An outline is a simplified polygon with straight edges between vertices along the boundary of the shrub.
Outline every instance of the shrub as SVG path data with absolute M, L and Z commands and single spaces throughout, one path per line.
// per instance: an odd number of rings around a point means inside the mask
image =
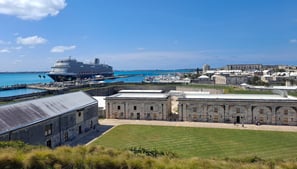
M 133 152 L 135 154 L 143 154 L 147 156 L 155 157 L 166 156 L 171 158 L 175 158 L 178 156 L 174 153 L 169 151 L 162 151 L 155 149 L 152 150 L 141 147 L 133 147 L 129 148 L 129 151 Z

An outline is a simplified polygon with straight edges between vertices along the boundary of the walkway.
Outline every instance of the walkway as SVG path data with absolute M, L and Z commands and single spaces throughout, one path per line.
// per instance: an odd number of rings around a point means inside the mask
M 152 121 L 144 120 L 134 120 L 106 119 L 102 119 L 104 120 L 99 120 L 100 125 L 104 125 L 115 126 L 125 124 L 146 125 L 170 126 L 175 126 L 194 127 L 215 128 L 237 129 L 250 130 L 257 130 L 276 131 L 280 131 L 297 132 L 297 126 L 284 126 L 266 125 L 262 125 L 258 126 L 254 124 L 244 124 L 244 126 L 241 125 L 243 124 L 239 124 L 235 125 L 231 123 L 219 123 L 199 122 L 191 122 L 171 121 L 160 121 L 150 120 Z

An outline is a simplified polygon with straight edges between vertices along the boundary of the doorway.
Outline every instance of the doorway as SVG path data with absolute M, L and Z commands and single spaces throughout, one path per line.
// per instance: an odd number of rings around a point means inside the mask
M 52 148 L 52 145 L 51 140 L 50 140 L 46 141 L 46 143 L 47 147 Z
M 137 113 L 137 120 L 140 120 L 140 113 Z
M 236 119 L 236 123 L 240 123 L 240 116 L 237 116 Z

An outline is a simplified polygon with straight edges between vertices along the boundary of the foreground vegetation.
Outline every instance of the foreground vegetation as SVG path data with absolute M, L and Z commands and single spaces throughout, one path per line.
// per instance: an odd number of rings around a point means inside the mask
M 129 125 L 122 125 L 115 128 L 102 137 L 95 141 L 92 145 L 99 145 L 121 149 L 126 149 L 139 146 L 146 148 L 172 152 L 182 158 L 200 157 L 201 158 L 218 158 L 222 159 L 227 158 L 247 158 L 256 156 L 265 159 L 297 159 L 297 133 L 293 132 L 281 132 L 267 131 L 245 130 L 225 129 L 205 128 L 177 127 L 153 126 Z
M 33 146 L 29 146 L 19 142 L 15 143 L 0 143 L 0 169 L 16 169 L 20 168 L 29 169 L 95 169 L 149 169 L 153 168 L 160 169 L 187 169 L 206 168 L 210 169 L 214 168 L 229 169 L 235 169 L 239 168 L 248 169 L 257 169 L 285 168 L 292 169 L 297 167 L 297 160 L 264 160 L 258 157 L 253 157 L 241 159 L 210 159 L 192 158 L 186 159 L 168 156 L 153 157 L 142 154 L 135 154 L 129 150 L 122 151 L 110 148 L 106 148 L 99 146 L 79 146 L 71 148 L 72 147 L 59 147 L 53 150 L 45 147 Z

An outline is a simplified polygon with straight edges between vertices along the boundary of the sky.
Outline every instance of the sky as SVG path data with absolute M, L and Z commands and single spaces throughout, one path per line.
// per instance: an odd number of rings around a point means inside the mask
M 78 61 L 93 62 L 94 58 L 100 58 L 101 63 L 109 64 L 116 70 L 129 70 L 201 68 L 203 64 L 208 64 L 212 67 L 222 67 L 228 64 L 268 64 L 297 65 L 297 0 L 292 0 L 0 0 L 0 72 L 21 71 L 48 71 L 58 59 L 66 59 L 70 56 Z

